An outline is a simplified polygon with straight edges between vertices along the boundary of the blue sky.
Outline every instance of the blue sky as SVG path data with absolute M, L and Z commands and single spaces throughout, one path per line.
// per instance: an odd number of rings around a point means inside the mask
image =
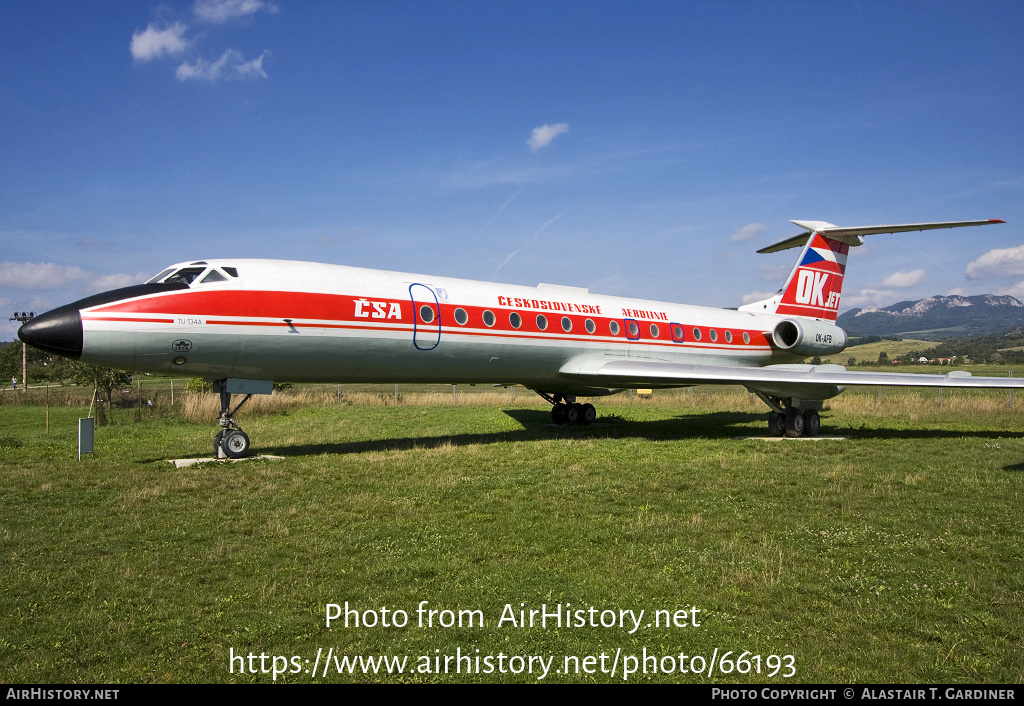
M 143 280 L 173 262 L 209 257 L 261 257 L 299 259 L 531 285 L 542 281 L 588 287 L 595 292 L 715 306 L 734 306 L 779 288 L 797 253 L 757 255 L 755 249 L 800 231 L 788 219 L 825 220 L 842 226 L 1003 217 L 1009 224 L 967 230 L 875 236 L 851 255 L 842 308 L 885 304 L 937 294 L 1024 293 L 1024 44 L 1024 5 L 1019 2 L 406 2 L 273 3 L 250 0 L 79 3 L 0 2 L 0 184 L 0 341 L 15 336 L 10 311 L 46 310 L 91 293 Z

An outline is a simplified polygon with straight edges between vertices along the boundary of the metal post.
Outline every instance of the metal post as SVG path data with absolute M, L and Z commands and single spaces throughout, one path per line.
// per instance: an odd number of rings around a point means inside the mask
M 1008 391 L 1009 401 L 1009 408 L 1013 410 L 1013 390 L 1011 387 Z M 1009 372 L 1009 378 L 1013 379 L 1012 378 L 1013 371 L 1011 369 Z
M 18 321 L 23 324 L 33 319 L 35 315 L 34 312 L 14 312 L 13 316 L 9 318 L 9 321 Z M 23 392 L 27 392 L 28 388 L 27 379 L 27 364 L 26 345 L 23 341 L 22 370 L 23 374 L 22 378 L 23 382 Z

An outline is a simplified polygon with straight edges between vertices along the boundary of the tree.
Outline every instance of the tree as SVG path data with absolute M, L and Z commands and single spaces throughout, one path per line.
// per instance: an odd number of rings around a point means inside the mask
M 877 364 L 880 366 L 889 365 L 889 361 L 887 353 L 883 351 L 879 353 Z
M 93 365 L 91 364 L 67 360 L 65 367 L 67 379 L 76 384 L 87 385 L 93 384 L 98 390 L 104 390 L 108 407 L 111 405 L 113 391 L 130 387 L 132 380 L 132 372 Z

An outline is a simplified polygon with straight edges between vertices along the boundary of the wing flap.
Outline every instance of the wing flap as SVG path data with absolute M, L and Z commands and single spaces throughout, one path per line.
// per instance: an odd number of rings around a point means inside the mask
M 852 372 L 839 365 L 775 365 L 756 368 L 751 367 L 695 365 L 650 360 L 584 356 L 568 360 L 559 371 L 561 376 L 605 387 L 635 388 L 640 387 L 664 387 L 702 385 L 741 385 L 756 389 L 767 389 L 790 385 L 837 387 L 854 385 L 875 386 L 1024 389 L 1024 378 L 975 377 L 962 371 L 954 371 L 946 375 L 902 373 Z

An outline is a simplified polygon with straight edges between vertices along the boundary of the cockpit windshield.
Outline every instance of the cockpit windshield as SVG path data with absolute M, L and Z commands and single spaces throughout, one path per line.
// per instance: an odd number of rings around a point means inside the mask
M 237 268 L 231 267 L 224 267 L 219 269 L 214 267 L 207 267 L 205 262 L 192 263 L 193 266 L 177 268 L 173 267 L 166 269 L 145 283 L 150 284 L 182 284 L 190 286 L 194 283 L 205 284 L 228 281 L 224 273 L 233 278 L 238 278 Z M 199 279 L 205 271 L 206 275 Z
M 165 277 L 175 270 L 173 268 L 169 268 L 164 270 L 157 275 L 147 281 L 146 284 L 154 284 L 158 283 Z
M 201 274 L 205 271 L 206 267 L 187 267 L 179 270 L 171 276 L 164 280 L 164 284 L 170 284 L 177 283 L 189 285 Z

